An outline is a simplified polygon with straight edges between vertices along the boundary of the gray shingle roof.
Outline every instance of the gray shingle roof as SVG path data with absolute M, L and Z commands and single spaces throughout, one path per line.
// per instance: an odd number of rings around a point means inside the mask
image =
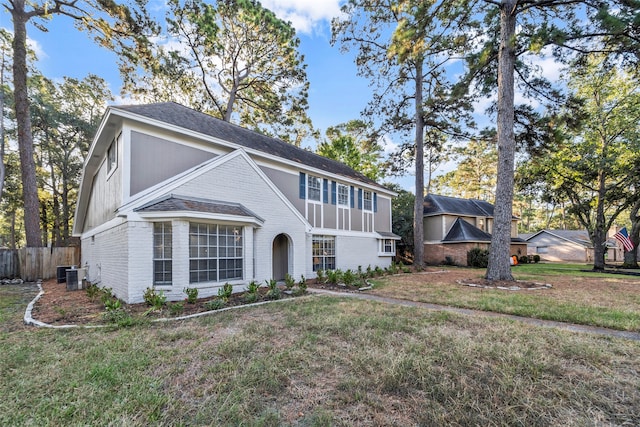
M 137 212 L 167 212 L 184 211 L 239 216 L 251 218 L 255 218 L 261 221 L 264 221 L 251 211 L 240 204 L 203 199 L 191 198 L 173 195 L 169 195 L 150 202 L 133 210 Z
M 526 237 L 522 236 L 527 242 L 542 233 L 550 234 L 591 249 L 593 245 L 590 239 L 589 234 L 586 230 L 550 230 L 542 230 L 539 232 L 531 234 Z M 604 243 L 609 247 L 616 247 L 617 245 L 615 238 L 607 238 Z
M 491 242 L 491 235 L 483 231 L 458 217 L 443 240 L 444 241 L 484 241 Z
M 111 108 L 121 110 L 164 122 L 209 136 L 219 138 L 246 148 L 253 149 L 308 166 L 357 180 L 364 183 L 384 188 L 379 184 L 342 163 L 329 159 L 280 140 L 252 131 L 173 102 L 140 105 L 130 105 L 116 106 Z
M 494 208 L 492 204 L 482 200 L 456 198 L 454 197 L 429 194 L 424 198 L 424 209 L 423 211 L 425 215 L 452 214 L 474 216 L 493 217 Z

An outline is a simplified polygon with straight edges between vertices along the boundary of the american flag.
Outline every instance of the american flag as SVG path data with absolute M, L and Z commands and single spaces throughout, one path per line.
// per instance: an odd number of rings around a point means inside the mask
M 629 252 L 633 250 L 634 246 L 632 242 L 629 237 L 626 227 L 621 228 L 618 232 L 614 234 L 614 238 L 615 238 L 623 245 L 624 249 Z

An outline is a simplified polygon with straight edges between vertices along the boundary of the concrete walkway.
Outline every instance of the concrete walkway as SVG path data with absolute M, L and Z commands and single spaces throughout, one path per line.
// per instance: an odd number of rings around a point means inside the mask
M 554 321 L 537 319 L 506 314 L 454 307 L 399 299 L 375 295 L 367 293 L 360 293 L 340 292 L 322 289 L 312 288 L 308 288 L 308 292 L 319 295 L 325 295 L 373 301 L 403 306 L 423 308 L 428 310 L 443 311 L 466 315 L 481 317 L 506 319 L 537 326 L 559 329 L 574 332 L 628 339 L 636 341 L 640 341 L 640 332 L 621 331 L 605 328 Z

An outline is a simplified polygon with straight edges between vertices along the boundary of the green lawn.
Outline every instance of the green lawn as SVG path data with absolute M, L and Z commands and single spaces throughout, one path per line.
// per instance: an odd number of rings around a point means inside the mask
M 484 269 L 446 267 L 448 272 L 440 274 L 425 274 L 388 276 L 376 280 L 375 294 L 397 297 L 409 300 L 503 313 L 535 318 L 611 328 L 630 331 L 640 331 L 640 277 L 607 274 L 581 271 L 591 267 L 577 264 L 524 264 L 513 268 L 514 277 L 519 280 L 553 284 L 553 288 L 546 290 L 531 290 L 509 291 L 494 289 L 469 288 L 456 283 L 456 277 L 479 278 L 485 274 Z
M 0 425 L 58 426 L 63 425 L 164 425 L 279 426 L 438 425 L 529 426 L 640 425 L 640 343 L 529 326 L 500 319 L 486 319 L 350 299 L 315 296 L 294 301 L 225 312 L 186 321 L 111 329 L 52 330 L 29 327 L 0 331 Z M 0 311 L 4 320 L 23 314 L 2 304 Z M 6 289 L 0 288 L 0 302 Z

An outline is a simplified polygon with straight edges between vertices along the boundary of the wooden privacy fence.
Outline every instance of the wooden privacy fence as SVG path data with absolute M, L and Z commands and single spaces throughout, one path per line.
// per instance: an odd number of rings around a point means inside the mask
M 57 266 L 68 266 L 75 265 L 79 266 L 80 262 L 80 247 L 28 247 L 15 250 L 0 250 L 0 277 L 6 277 L 10 278 L 19 277 L 26 281 L 34 281 L 38 279 L 44 280 L 56 277 L 57 270 Z

